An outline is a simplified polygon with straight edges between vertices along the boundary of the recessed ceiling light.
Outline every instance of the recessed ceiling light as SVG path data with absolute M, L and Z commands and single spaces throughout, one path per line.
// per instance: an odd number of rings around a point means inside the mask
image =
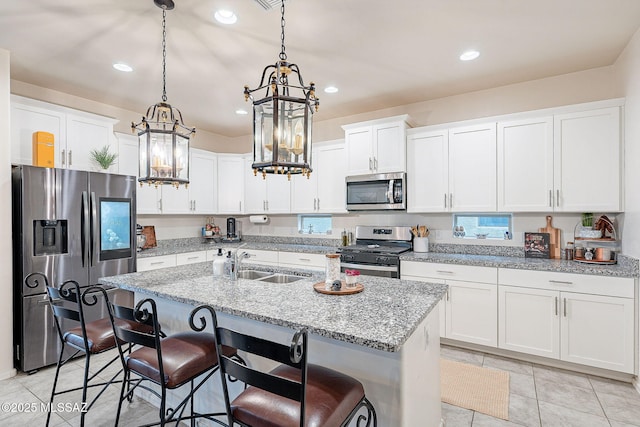
M 477 51 L 473 50 L 469 50 L 460 55 L 459 59 L 463 61 L 468 61 L 473 60 L 479 57 L 480 53 Z
M 242 109 L 238 109 L 234 112 L 238 115 L 246 115 L 249 113 L 246 110 Z
M 233 11 L 220 9 L 214 13 L 214 18 L 220 23 L 229 25 L 237 22 L 237 17 Z
M 133 70 L 134 69 L 130 66 L 124 63 L 114 63 L 113 66 L 114 69 L 124 72 L 132 72 Z
M 324 92 L 327 93 L 337 93 L 339 89 L 337 87 L 333 86 L 328 86 L 324 88 Z

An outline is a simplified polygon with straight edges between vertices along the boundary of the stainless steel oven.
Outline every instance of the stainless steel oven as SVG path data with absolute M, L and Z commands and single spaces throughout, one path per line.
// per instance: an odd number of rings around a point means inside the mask
M 406 173 L 402 172 L 392 173 L 352 176 L 346 177 L 346 204 L 347 210 L 355 211 L 370 210 L 406 210 Z
M 356 244 L 341 248 L 341 271 L 348 269 L 358 270 L 362 274 L 383 277 L 400 278 L 400 254 L 412 249 L 412 236 L 409 227 L 397 227 L 357 226 L 356 231 Z

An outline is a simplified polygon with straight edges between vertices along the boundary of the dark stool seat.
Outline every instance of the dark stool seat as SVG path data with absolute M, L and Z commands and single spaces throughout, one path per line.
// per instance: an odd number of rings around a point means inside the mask
M 359 381 L 331 369 L 316 365 L 308 364 L 307 371 L 305 417 L 305 427 L 338 426 L 348 418 L 351 412 L 365 396 L 364 388 Z M 234 419 L 251 426 L 272 427 L 300 427 L 300 403 L 255 387 L 250 387 L 231 403 L 231 409 Z M 268 373 L 276 376 L 293 380 L 297 382 L 301 381 L 300 370 L 286 365 L 281 365 Z
M 115 348 L 116 344 L 113 329 L 110 318 L 108 317 L 91 322 L 85 323 L 85 328 L 88 346 L 88 350 L 94 354 Z M 77 347 L 84 347 L 84 339 L 82 335 L 82 328 L 79 326 L 68 331 L 63 335 L 63 339 L 67 342 Z M 129 329 L 135 328 L 141 332 L 152 333 L 152 327 L 144 324 L 137 324 L 119 319 L 118 324 L 122 327 Z
M 213 334 L 190 332 L 176 333 L 161 341 L 162 360 L 164 371 L 164 382 L 167 388 L 172 389 L 179 387 L 193 378 L 209 370 L 212 366 L 217 365 L 217 355 L 215 349 L 215 339 Z M 148 347 L 141 347 L 125 358 L 128 368 L 156 382 L 161 383 L 158 357 L 156 349 Z M 237 354 L 235 349 L 226 346 L 225 351 L 226 357 L 231 357 Z

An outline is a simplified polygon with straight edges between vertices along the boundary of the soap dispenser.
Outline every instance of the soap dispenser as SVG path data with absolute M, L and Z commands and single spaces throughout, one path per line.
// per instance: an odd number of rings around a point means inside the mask
M 213 263 L 213 275 L 216 276 L 222 276 L 224 273 L 225 262 L 224 255 L 221 248 L 219 248 L 218 251 L 217 255 L 214 260 Z

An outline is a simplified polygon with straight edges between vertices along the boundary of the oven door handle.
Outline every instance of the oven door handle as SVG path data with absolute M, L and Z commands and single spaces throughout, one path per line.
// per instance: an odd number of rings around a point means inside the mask
M 365 264 L 342 263 L 341 262 L 341 267 L 348 268 L 362 269 L 380 271 L 398 271 L 398 267 L 396 266 L 384 266 Z

